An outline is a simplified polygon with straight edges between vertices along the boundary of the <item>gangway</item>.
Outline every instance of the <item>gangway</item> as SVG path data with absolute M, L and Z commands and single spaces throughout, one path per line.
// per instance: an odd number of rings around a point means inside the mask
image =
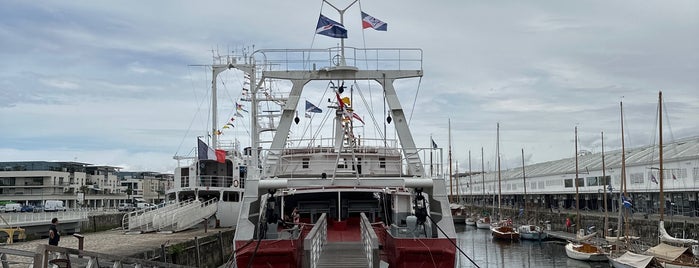
M 204 202 L 196 200 L 192 201 L 191 203 L 176 209 L 168 213 L 158 215 L 154 219 L 154 226 L 161 232 L 178 232 L 191 228 L 205 220 L 207 220 L 216 213 L 218 205 L 217 199 L 211 199 Z
M 176 203 L 170 204 L 160 208 L 154 208 L 150 207 L 127 213 L 123 216 L 122 223 L 122 228 L 125 233 L 141 233 L 157 231 L 153 223 L 154 219 L 162 215 L 170 213 L 176 209 L 192 204 L 193 200 L 189 200 Z
M 198 200 L 189 200 L 171 204 L 161 208 L 148 208 L 132 212 L 125 214 L 122 220 L 122 226 L 125 233 L 142 233 L 158 231 L 164 231 L 175 232 L 188 229 L 199 223 L 204 219 L 207 219 L 216 213 L 217 205 L 216 198 L 203 203 Z
M 365 214 L 361 212 L 361 241 L 327 242 L 327 224 L 323 214 L 314 227 L 304 240 L 305 263 L 304 267 L 327 268 L 332 268 L 337 267 L 337 263 L 342 263 L 343 267 L 353 268 L 366 267 L 376 268 L 380 267 L 379 240 L 371 224 Z

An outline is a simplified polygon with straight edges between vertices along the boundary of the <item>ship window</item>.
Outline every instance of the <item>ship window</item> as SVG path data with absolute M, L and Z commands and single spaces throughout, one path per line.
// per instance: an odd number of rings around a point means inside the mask
M 584 179 L 582 178 L 577 178 L 577 185 L 578 187 L 582 187 L 586 186 L 584 184 Z
M 302 168 L 307 169 L 309 168 L 309 164 L 310 160 L 309 158 L 303 158 L 302 161 Z
M 223 193 L 223 201 L 228 202 L 239 202 L 239 193 L 237 192 L 233 192 L 227 191 Z
M 379 168 L 386 168 L 386 159 L 382 157 L 380 158 L 379 159 Z
M 574 187 L 573 184 L 573 179 L 565 179 L 564 182 L 565 187 L 568 188 Z
M 598 184 L 598 177 L 588 177 L 586 178 L 587 180 L 587 185 L 590 186 L 597 186 Z

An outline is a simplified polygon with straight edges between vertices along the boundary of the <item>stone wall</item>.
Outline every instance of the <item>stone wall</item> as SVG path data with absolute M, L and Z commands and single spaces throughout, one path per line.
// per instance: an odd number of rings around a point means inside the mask
M 232 253 L 233 248 L 234 230 L 223 232 L 210 231 L 209 236 L 194 239 L 184 243 L 164 246 L 164 248 L 153 249 L 130 257 L 145 259 L 162 262 L 161 254 L 164 252 L 166 256 L 166 262 L 195 267 L 218 267 L 227 262 Z M 199 263 L 196 262 L 199 258 Z
M 88 216 L 88 221 L 81 222 L 80 231 L 84 233 L 95 232 L 113 229 L 122 226 L 122 220 L 125 213 L 110 213 L 106 214 L 92 215 Z

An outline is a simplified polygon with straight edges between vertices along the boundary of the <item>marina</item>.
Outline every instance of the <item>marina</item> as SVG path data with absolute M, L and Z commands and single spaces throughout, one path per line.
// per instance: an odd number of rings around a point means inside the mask
M 8 42 L 3 54 L 14 69 L 2 67 L 0 174 L 0 268 L 108 267 L 329 268 L 595 267 L 636 268 L 699 268 L 699 124 L 696 109 L 697 4 L 648 2 L 640 5 L 552 3 L 507 4 L 452 1 L 430 3 L 321 0 L 315 2 L 213 3 L 220 6 L 153 2 L 152 6 L 101 4 L 10 3 L 0 13 L 0 37 Z

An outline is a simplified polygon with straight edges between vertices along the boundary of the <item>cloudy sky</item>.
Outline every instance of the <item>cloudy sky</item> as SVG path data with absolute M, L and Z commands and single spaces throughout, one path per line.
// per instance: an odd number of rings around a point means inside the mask
M 604 131 L 606 151 L 620 147 L 619 101 L 623 101 L 628 146 L 640 146 L 654 144 L 658 90 L 663 90 L 666 108 L 666 141 L 699 135 L 699 1 L 504 1 L 361 1 L 362 10 L 388 23 L 388 32 L 362 31 L 357 6 L 345 13 L 345 24 L 349 31 L 348 46 L 361 47 L 423 48 L 425 76 L 398 89 L 400 99 L 409 116 L 415 140 L 419 147 L 428 147 L 431 135 L 440 147 L 448 147 L 448 122 L 451 118 L 452 148 L 461 170 L 468 169 L 467 152 L 471 150 L 475 170 L 480 168 L 480 147 L 484 148 L 486 162 L 495 162 L 496 124 L 500 122 L 500 145 L 505 169 L 521 164 L 520 149 L 525 150 L 527 164 L 574 156 L 574 127 L 579 127 L 580 149 L 600 152 L 600 132 Z M 72 161 L 119 166 L 127 170 L 171 172 L 177 164 L 172 155 L 191 155 L 197 136 L 205 136 L 210 122 L 208 118 L 209 70 L 196 64 L 211 64 L 213 49 L 221 53 L 266 48 L 330 48 L 339 40 L 314 34 L 319 12 L 339 21 L 337 13 L 320 1 L 260 1 L 3 1 L 0 14 L 0 161 L 42 160 Z M 240 97 L 241 79 L 233 71 L 220 80 L 220 117 L 224 120 L 231 114 L 232 100 Z M 250 144 L 245 121 L 223 136 Z M 344 8 L 350 1 L 338 0 L 335 5 Z

